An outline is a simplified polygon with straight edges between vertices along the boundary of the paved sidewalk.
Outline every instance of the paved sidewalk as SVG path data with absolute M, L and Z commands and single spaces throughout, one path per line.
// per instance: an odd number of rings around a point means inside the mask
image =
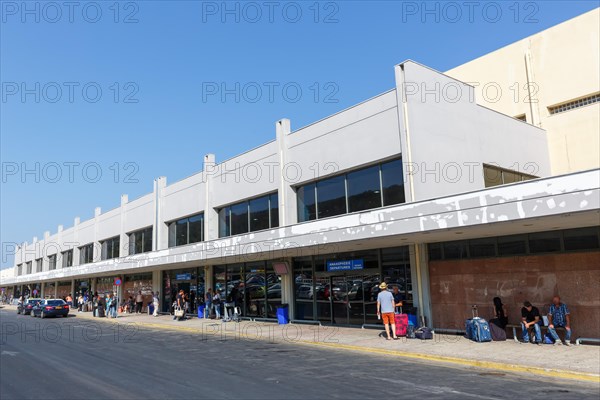
M 183 321 L 174 321 L 172 317 L 165 315 L 154 317 L 143 314 L 120 314 L 118 319 L 94 318 L 90 312 L 73 313 L 78 318 L 100 322 L 127 324 L 135 323 L 151 329 L 180 330 L 208 336 L 216 335 L 225 340 L 245 339 L 294 343 L 302 345 L 320 346 L 347 351 L 358 351 L 464 365 L 468 367 L 478 367 L 589 381 L 600 382 L 600 346 L 586 345 L 574 346 L 562 346 L 523 344 L 516 343 L 510 339 L 505 342 L 476 343 L 459 336 L 436 334 L 433 340 L 422 341 L 417 339 L 402 338 L 396 341 L 388 341 L 378 335 L 381 331 L 374 329 L 346 328 L 297 324 L 280 325 L 268 322 L 255 322 L 243 321 L 239 323 L 193 318 Z M 7 309 L 12 308 L 16 310 L 15 306 L 6 306 Z

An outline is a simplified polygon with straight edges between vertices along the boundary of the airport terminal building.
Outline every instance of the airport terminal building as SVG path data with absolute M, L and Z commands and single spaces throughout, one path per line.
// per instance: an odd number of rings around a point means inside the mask
M 474 87 L 417 63 L 408 60 L 394 67 L 396 86 L 392 90 L 293 132 L 289 119 L 275 122 L 275 140 L 219 163 L 211 153 L 204 157 L 202 171 L 170 185 L 163 176 L 155 180 L 153 192 L 131 201 L 124 195 L 118 208 L 103 212 L 98 208 L 90 221 L 75 219 L 74 226 L 23 244 L 16 250 L 14 276 L 1 278 L 4 292 L 59 297 L 83 291 L 118 292 L 121 300 L 140 290 L 146 295 L 159 291 L 162 311 L 168 312 L 175 290 L 184 289 L 198 305 L 208 287 L 217 290 L 223 298 L 237 303 L 247 318 L 274 318 L 277 306 L 288 304 L 292 320 L 355 326 L 378 323 L 375 304 L 380 281 L 398 287 L 404 296 L 407 310 L 423 316 L 433 328 L 460 329 L 476 303 L 483 317 L 490 318 L 492 298 L 499 295 L 509 308 L 510 323 L 518 322 L 522 301 L 529 300 L 543 311 L 554 294 L 560 294 L 571 309 L 575 336 L 600 337 L 600 168 L 596 167 L 553 176 L 546 130 L 479 104 Z M 599 109 L 598 102 L 585 106 Z

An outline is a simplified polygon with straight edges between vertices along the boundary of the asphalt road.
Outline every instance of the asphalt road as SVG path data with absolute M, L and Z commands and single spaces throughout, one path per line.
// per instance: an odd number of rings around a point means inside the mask
M 223 398 L 247 399 L 400 398 L 415 397 L 431 399 L 539 399 L 572 398 L 597 400 L 600 390 L 598 384 L 563 381 L 553 378 L 534 378 L 470 368 L 460 368 L 392 357 L 320 348 L 303 345 L 241 339 L 223 339 L 219 336 L 202 336 L 197 334 L 145 328 L 116 329 L 109 324 L 72 317 L 41 320 L 3 309 L 0 314 L 2 328 L 0 366 L 0 396 L 3 400 L 16 399 L 106 399 Z

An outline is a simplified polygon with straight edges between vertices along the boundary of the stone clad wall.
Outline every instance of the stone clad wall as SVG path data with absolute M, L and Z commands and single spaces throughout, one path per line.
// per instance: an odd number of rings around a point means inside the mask
M 493 317 L 493 297 L 500 296 L 508 309 L 510 324 L 520 323 L 520 311 L 523 300 L 529 300 L 538 308 L 542 314 L 547 313 L 553 296 L 557 293 L 570 308 L 574 340 L 578 337 L 591 337 L 600 338 L 600 252 L 585 252 L 479 259 L 430 261 L 429 265 L 433 319 L 433 326 L 439 328 L 464 329 L 464 320 L 471 317 L 471 306 L 477 304 L 480 317 L 488 319 Z

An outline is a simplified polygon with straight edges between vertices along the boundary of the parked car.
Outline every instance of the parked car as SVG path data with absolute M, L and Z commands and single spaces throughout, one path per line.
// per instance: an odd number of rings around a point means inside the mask
M 37 317 L 43 318 L 51 316 L 58 316 L 67 317 L 69 312 L 70 307 L 64 300 L 60 299 L 47 299 L 40 302 L 31 309 L 32 316 Z
M 17 314 L 27 315 L 31 313 L 31 311 L 36 304 L 44 300 L 40 298 L 29 298 L 26 303 L 22 304 L 19 304 L 17 308 Z

